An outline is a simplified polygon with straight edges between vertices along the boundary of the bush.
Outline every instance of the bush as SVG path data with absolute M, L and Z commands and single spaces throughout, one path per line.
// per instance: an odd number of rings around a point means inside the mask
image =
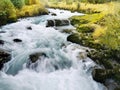
M 24 0 L 11 0 L 11 1 L 15 7 L 19 9 L 23 7 L 24 3 Z
M 7 22 L 11 22 L 16 20 L 16 12 L 14 6 L 10 0 L 0 0 L 0 18 L 1 22 L 0 20 L 0 25 L 6 24 Z
M 37 4 L 41 1 L 37 0 L 25 0 L 25 4 L 28 5 Z

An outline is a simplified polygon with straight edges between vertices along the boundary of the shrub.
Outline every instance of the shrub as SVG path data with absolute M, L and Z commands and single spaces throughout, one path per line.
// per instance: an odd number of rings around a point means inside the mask
M 0 20 L 0 25 L 5 24 L 8 22 L 11 22 L 16 20 L 16 12 L 14 6 L 10 0 L 0 0 L 0 6 L 1 4 L 0 9 L 0 18 L 1 22 Z
M 24 0 L 11 0 L 11 1 L 15 7 L 19 9 L 23 7 L 24 3 Z

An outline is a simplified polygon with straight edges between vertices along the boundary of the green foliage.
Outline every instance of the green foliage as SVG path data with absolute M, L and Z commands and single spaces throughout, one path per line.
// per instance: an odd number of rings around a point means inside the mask
M 112 1 L 118 1 L 116 0 L 49 0 L 47 1 L 54 2 L 66 2 L 66 4 L 72 4 L 72 2 L 79 2 L 92 3 L 96 4 L 99 3 L 104 3 Z
M 10 0 L 0 0 L 0 6 L 1 4 L 0 9 L 0 25 L 5 24 L 7 23 L 5 22 L 11 22 L 16 20 L 16 12 L 14 6 L 11 2 Z
M 27 5 L 38 4 L 39 4 L 40 0 L 25 0 L 25 4 Z
M 114 14 L 116 15 L 107 15 L 105 18 L 105 23 L 107 27 L 106 33 L 103 35 L 102 36 L 100 39 L 102 43 L 106 45 L 110 48 L 115 49 L 119 49 L 120 47 L 120 24 L 119 26 L 120 19 L 120 15 L 118 14 Z
M 11 0 L 11 1 L 16 8 L 22 8 L 24 4 L 24 0 Z

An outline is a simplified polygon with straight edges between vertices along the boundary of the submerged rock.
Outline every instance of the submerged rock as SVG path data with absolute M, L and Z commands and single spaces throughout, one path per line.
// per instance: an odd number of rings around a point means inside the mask
M 57 14 L 53 13 L 50 14 L 53 16 L 57 16 Z
M 22 40 L 20 39 L 13 39 L 14 42 L 19 43 L 17 42 L 22 42 Z
M 0 33 L 6 33 L 6 31 L 0 31 Z
M 3 67 L 4 63 L 8 62 L 11 58 L 10 52 L 9 54 L 7 51 L 3 50 L 0 49 L 0 71 Z
M 0 40 L 0 45 L 4 45 L 4 41 L 2 40 Z
M 32 30 L 32 27 L 30 26 L 27 27 L 28 30 Z

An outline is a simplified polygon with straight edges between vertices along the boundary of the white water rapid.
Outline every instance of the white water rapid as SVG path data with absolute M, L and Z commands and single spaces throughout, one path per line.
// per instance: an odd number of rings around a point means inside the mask
M 1 45 L 0 48 L 2 48 L 11 52 L 12 58 L 10 61 L 5 64 L 3 68 L 0 72 L 0 90 L 106 90 L 104 86 L 99 83 L 96 82 L 92 79 L 91 70 L 95 65 L 95 64 L 92 60 L 87 57 L 86 56 L 86 52 L 85 52 L 87 48 L 81 46 L 67 41 L 66 39 L 69 34 L 65 33 L 63 33 L 59 30 L 55 30 L 55 28 L 51 27 L 46 27 L 46 20 L 51 19 L 67 19 L 72 16 L 75 15 L 83 15 L 79 13 L 72 13 L 68 11 L 56 9 L 49 9 L 50 12 L 53 12 L 57 14 L 57 16 L 52 16 L 51 14 L 47 15 L 40 16 L 22 19 L 15 23 L 3 26 L 0 30 L 0 31 L 4 31 L 7 33 L 1 33 L 0 35 L 0 39 L 4 40 L 5 41 L 4 45 Z M 27 63 L 30 62 L 29 57 L 29 55 L 36 53 L 37 52 L 41 52 L 46 54 L 46 56 L 41 58 L 37 61 L 29 66 L 29 68 L 27 67 Z M 21 42 L 14 42 L 13 39 L 19 39 L 23 41 Z M 75 28 L 71 25 L 68 25 L 67 28 Z M 56 28 L 59 29 L 63 29 L 63 27 Z M 28 29 L 33 29 L 31 30 Z

